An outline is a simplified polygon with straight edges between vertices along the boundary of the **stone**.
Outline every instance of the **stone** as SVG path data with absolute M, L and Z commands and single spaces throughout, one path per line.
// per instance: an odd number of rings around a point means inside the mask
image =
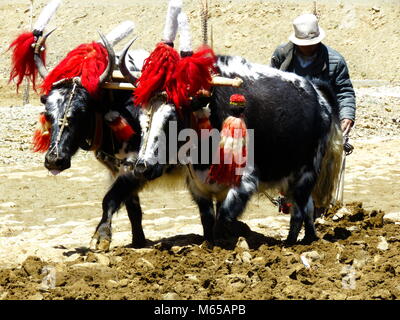
M 384 222 L 393 223 L 400 223 L 400 212 L 390 212 L 392 213 L 388 213 L 384 214 L 383 218 Z
M 95 256 L 98 263 L 105 266 L 110 266 L 110 259 L 107 255 L 96 253 L 95 252 Z
M 124 279 L 120 280 L 118 284 L 119 284 L 120 287 L 127 287 L 129 284 L 129 279 Z
M 385 300 L 389 300 L 392 299 L 392 295 L 390 291 L 387 289 L 378 289 L 372 294 L 372 298 Z
M 242 253 L 242 261 L 245 263 L 250 263 L 252 258 L 251 254 L 247 251 L 246 251 Z
M 249 250 L 249 246 L 245 238 L 243 237 L 239 237 L 236 244 L 236 247 L 244 250 Z
M 377 246 L 377 250 L 378 249 L 382 251 L 385 251 L 389 249 L 389 245 L 385 238 L 382 236 L 380 236 L 380 240 Z
M 141 269 L 149 271 L 155 268 L 153 264 L 149 261 L 147 259 L 140 257 L 136 262 L 136 266 Z
M 182 299 L 177 293 L 173 292 L 169 292 L 165 294 L 162 297 L 163 300 L 182 300 Z
M 117 281 L 113 280 L 108 280 L 106 283 L 106 288 L 111 289 L 117 288 L 119 287 L 119 283 Z

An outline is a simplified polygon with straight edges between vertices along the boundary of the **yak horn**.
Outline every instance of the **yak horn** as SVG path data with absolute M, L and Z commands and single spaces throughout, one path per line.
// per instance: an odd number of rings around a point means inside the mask
M 137 80 L 137 76 L 136 78 L 130 71 L 126 65 L 126 56 L 128 51 L 131 46 L 135 41 L 137 38 L 137 36 L 129 42 L 123 50 L 119 58 L 119 68 L 122 74 L 128 82 L 132 83 L 134 86 Z
M 43 36 L 39 38 L 35 44 L 34 51 L 34 61 L 40 75 L 43 79 L 46 78 L 49 72 L 45 66 L 45 65 L 41 57 L 41 52 L 44 48 L 45 43 L 47 39 L 56 29 L 57 28 L 53 28 L 52 30 L 47 33 Z
M 99 83 L 100 85 L 110 78 L 111 78 L 113 70 L 114 70 L 115 62 L 115 54 L 113 49 L 106 37 L 100 32 L 98 32 L 102 41 L 102 42 L 106 49 L 108 53 L 108 63 L 106 68 L 103 72 L 101 76 L 99 78 Z

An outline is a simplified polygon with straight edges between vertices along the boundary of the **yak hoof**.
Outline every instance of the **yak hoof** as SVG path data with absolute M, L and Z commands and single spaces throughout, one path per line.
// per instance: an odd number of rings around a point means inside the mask
M 93 236 L 89 246 L 89 249 L 93 251 L 109 251 L 110 246 L 111 242 L 111 239 L 104 238 L 100 238 L 100 235 L 97 231 Z
M 226 221 L 219 221 L 216 223 L 214 231 L 214 235 L 215 239 L 226 239 L 233 238 L 241 236 L 245 237 L 248 236 L 251 231 L 247 224 L 237 220 L 232 221 L 228 221 L 224 220 Z
M 97 250 L 105 252 L 109 251 L 111 242 L 109 239 L 101 239 L 97 245 L 96 248 Z
M 144 248 L 146 245 L 146 239 L 144 238 L 142 239 L 132 239 L 132 247 L 137 249 Z

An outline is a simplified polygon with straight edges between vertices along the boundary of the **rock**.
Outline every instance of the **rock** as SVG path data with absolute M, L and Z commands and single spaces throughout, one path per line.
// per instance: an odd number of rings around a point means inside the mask
M 96 253 L 95 256 L 97 260 L 98 263 L 105 266 L 110 266 L 110 259 L 107 255 Z
M 318 261 L 323 259 L 324 256 L 319 254 L 317 251 L 314 250 L 312 251 L 302 253 L 300 257 L 304 257 L 309 261 L 312 263 L 314 263 Z
M 384 214 L 383 218 L 384 222 L 395 223 L 400 223 L 400 212 L 392 212 L 390 213 Z
M 264 257 L 258 257 L 254 258 L 251 262 L 253 264 L 259 266 L 265 266 L 266 260 Z
M 196 275 L 190 274 L 185 274 L 185 278 L 190 281 L 194 282 L 199 283 L 200 281 L 197 277 Z
M 392 299 L 392 295 L 388 289 L 378 289 L 372 294 L 372 298 L 385 300 L 389 300 Z
M 343 207 L 339 209 L 332 218 L 333 221 L 338 221 L 342 219 L 343 219 L 344 216 L 347 216 L 351 214 L 351 212 L 348 208 L 344 207 Z
M 369 227 L 378 228 L 379 228 L 383 227 L 384 223 L 384 212 L 380 211 L 373 210 L 370 214 L 367 222 Z
M 151 270 L 155 268 L 153 264 L 151 262 L 144 258 L 139 258 L 135 263 L 137 267 L 146 271 L 147 271 Z
M 119 287 L 119 283 L 117 281 L 113 280 L 108 280 L 105 285 L 107 287 L 105 288 L 112 289 L 117 288 Z
M 28 300 L 43 300 L 44 296 L 39 293 L 32 295 L 28 297 Z
M 352 266 L 357 269 L 359 270 L 363 268 L 367 263 L 370 257 L 369 256 L 368 252 L 364 250 L 362 250 L 356 253 L 356 257 L 354 258 Z
M 173 292 L 169 292 L 165 294 L 162 297 L 163 300 L 182 300 L 182 299 L 177 293 Z
M 37 276 L 41 274 L 41 271 L 44 265 L 44 262 L 39 258 L 34 256 L 30 256 L 22 263 L 22 267 L 25 272 L 30 276 Z
M 239 237 L 236 244 L 236 248 L 239 248 L 245 250 L 249 250 L 249 246 L 245 238 L 243 237 Z
M 380 236 L 380 241 L 377 246 L 377 249 L 384 251 L 388 250 L 389 249 L 389 245 L 385 238 L 382 236 Z
M 118 284 L 120 287 L 127 287 L 129 284 L 129 279 L 123 279 L 119 281 Z
M 242 253 L 242 261 L 245 263 L 250 263 L 252 258 L 251 254 L 247 251 L 246 251 Z

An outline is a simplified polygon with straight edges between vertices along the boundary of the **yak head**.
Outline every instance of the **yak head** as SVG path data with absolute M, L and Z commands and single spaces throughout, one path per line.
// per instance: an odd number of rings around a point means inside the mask
M 80 147 L 85 149 L 95 115 L 95 105 L 98 101 L 99 95 L 98 88 L 111 76 L 115 62 L 115 55 L 111 46 L 105 37 L 100 34 L 104 45 L 94 42 L 90 44 L 79 46 L 74 50 L 49 73 L 38 55 L 34 56 L 40 74 L 44 79 L 42 87 L 47 94 L 42 96 L 41 100 L 45 107 L 45 111 L 41 116 L 45 125 L 44 137 L 47 139 L 46 143 L 41 142 L 43 136 L 35 134 L 36 142 L 36 151 L 47 151 L 45 157 L 45 166 L 52 174 L 57 174 L 71 166 L 71 159 Z M 73 73 L 70 69 L 76 69 Z

